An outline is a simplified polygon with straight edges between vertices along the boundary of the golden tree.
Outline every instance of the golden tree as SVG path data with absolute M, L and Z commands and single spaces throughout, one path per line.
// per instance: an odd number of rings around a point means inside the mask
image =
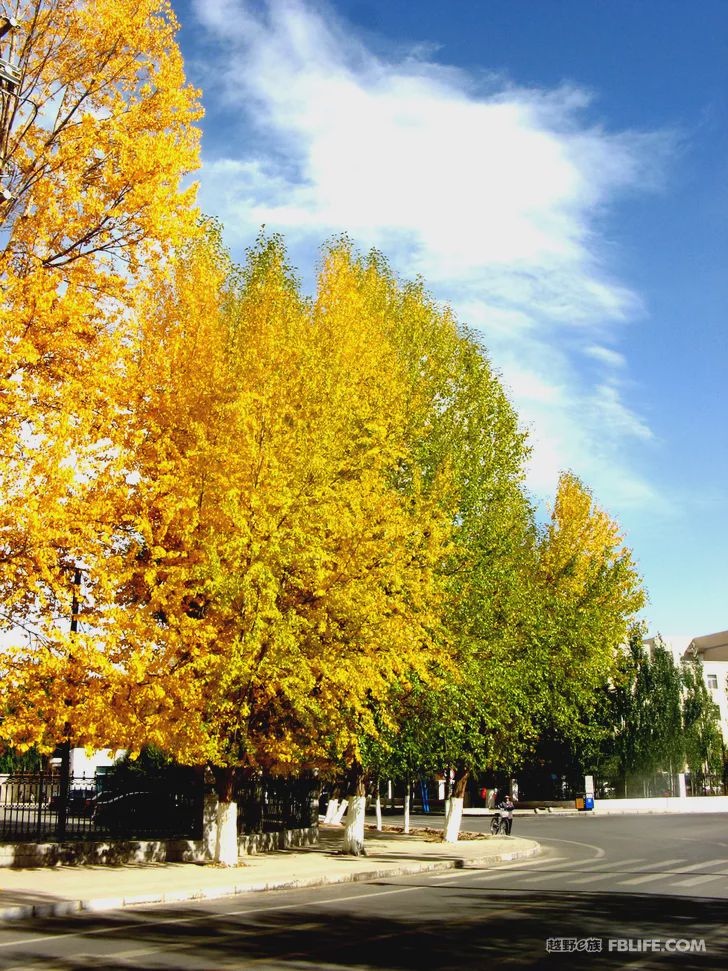
M 115 429 L 125 406 L 125 376 L 132 293 L 139 280 L 165 260 L 194 228 L 193 189 L 180 190 L 180 177 L 197 166 L 198 134 L 192 123 L 200 114 L 196 93 L 185 83 L 181 57 L 174 38 L 177 25 L 166 0 L 40 0 L 2 4 L 2 12 L 19 23 L 4 39 L 2 52 L 17 80 L 1 82 L 0 155 L 2 242 L 0 250 L 0 351 L 3 363 L 0 375 L 0 625 L 9 628 L 23 626 L 52 642 L 59 614 L 67 625 L 74 565 L 92 555 L 102 511 L 91 507 L 85 486 L 115 452 Z
M 542 675 L 548 681 L 551 691 L 549 717 L 556 727 L 567 730 L 575 712 L 589 704 L 593 691 L 603 684 L 613 668 L 619 647 L 628 642 L 630 629 L 645 601 L 645 592 L 631 551 L 625 543 L 619 524 L 597 505 L 591 493 L 575 475 L 565 472 L 560 478 L 551 519 L 540 543 L 538 577 L 541 610 L 536 614 L 541 642 L 548 648 L 548 660 Z
M 301 299 L 278 240 L 259 243 L 242 273 L 232 268 L 214 229 L 177 259 L 173 273 L 151 277 L 137 311 L 136 359 L 127 372 L 128 413 L 114 438 L 116 450 L 87 483 L 86 494 L 100 518 L 93 547 L 94 583 L 83 609 L 89 632 L 65 640 L 64 651 L 37 651 L 17 665 L 4 729 L 16 740 L 48 746 L 68 720 L 76 740 L 137 747 L 152 741 L 186 762 L 212 766 L 221 800 L 220 831 L 233 832 L 236 772 L 261 768 L 277 771 L 323 764 L 345 751 L 355 754 L 361 727 L 372 726 L 373 705 L 386 696 L 390 682 L 414 669 L 425 675 L 432 654 L 438 597 L 435 568 L 447 537 L 446 519 L 414 481 L 405 494 L 392 484 L 398 464 L 406 461 L 407 393 L 401 367 L 379 319 L 365 312 L 360 279 L 344 248 L 333 248 L 326 256 L 316 301 Z

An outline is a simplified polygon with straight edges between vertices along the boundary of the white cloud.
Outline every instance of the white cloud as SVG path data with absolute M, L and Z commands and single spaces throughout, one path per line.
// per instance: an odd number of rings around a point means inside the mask
M 615 369 L 626 367 L 626 360 L 623 354 L 612 349 L 599 345 L 591 345 L 585 348 L 585 353 L 610 368 Z
M 621 401 L 618 388 L 613 384 L 601 384 L 596 389 L 592 398 L 592 405 L 596 413 L 596 424 L 601 425 L 604 429 L 607 436 L 619 443 L 625 438 L 630 437 L 645 440 L 651 440 L 655 437 L 648 425 Z
M 651 439 L 649 427 L 621 398 L 621 385 L 607 381 L 590 387 L 583 367 L 585 354 L 613 371 L 625 364 L 622 355 L 609 347 L 624 322 L 644 313 L 639 296 L 609 274 L 600 227 L 604 210 L 621 193 L 655 187 L 668 137 L 657 133 L 610 133 L 584 120 L 591 97 L 572 85 L 549 90 L 519 88 L 491 75 L 483 78 L 425 59 L 420 47 L 387 58 L 371 52 L 325 8 L 293 0 L 271 0 L 254 6 L 241 0 L 194 0 L 196 15 L 216 48 L 213 71 L 203 80 L 206 96 L 225 106 L 232 124 L 221 152 L 219 131 L 215 132 L 216 154 L 206 160 L 202 175 L 202 202 L 242 240 L 250 240 L 261 224 L 285 233 L 296 254 L 309 252 L 329 234 L 345 230 L 362 245 L 383 248 L 403 277 L 423 274 L 436 296 L 449 302 L 465 321 L 480 329 L 531 433 L 534 451 L 531 481 L 536 490 L 552 491 L 559 468 L 571 467 L 585 478 L 611 507 L 654 501 L 654 490 L 631 469 L 622 446 Z

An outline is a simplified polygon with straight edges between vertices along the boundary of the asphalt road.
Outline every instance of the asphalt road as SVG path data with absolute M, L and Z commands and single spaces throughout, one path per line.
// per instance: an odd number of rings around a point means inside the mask
M 728 815 L 656 815 L 599 817 L 588 814 L 571 816 L 515 816 L 512 834 L 538 840 L 545 852 L 533 866 L 515 868 L 496 880 L 498 886 L 537 886 L 560 891 L 587 889 L 596 892 L 640 893 L 714 897 L 728 899 Z M 462 829 L 488 832 L 491 818 L 465 816 Z M 443 817 L 413 816 L 413 824 L 442 828 Z
M 728 821 L 723 817 L 623 817 L 609 818 L 516 818 L 514 832 L 540 840 L 545 850 L 542 857 L 485 870 L 477 868 L 311 890 L 254 894 L 214 901 L 6 925 L 0 932 L 0 968 L 53 971 L 73 969 L 298 969 L 363 969 L 378 971 L 417 971 L 489 969 L 496 965 L 512 968 L 728 968 Z M 468 828 L 488 824 L 467 819 Z

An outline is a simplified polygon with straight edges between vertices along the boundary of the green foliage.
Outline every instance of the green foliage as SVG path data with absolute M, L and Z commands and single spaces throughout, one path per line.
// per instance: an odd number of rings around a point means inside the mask
M 30 773 L 39 772 L 43 769 L 42 757 L 34 747 L 20 754 L 8 749 L 0 754 L 0 773 L 4 774 L 19 773 Z
M 713 701 L 704 679 L 702 662 L 698 656 L 683 661 L 681 670 L 684 692 L 682 718 L 685 754 L 687 765 L 694 779 L 701 780 L 708 776 L 720 774 L 723 761 L 723 742 L 720 727 L 720 710 Z
M 675 663 L 671 654 L 658 639 L 649 651 L 643 644 L 644 630 L 639 624 L 631 630 L 628 648 L 618 653 L 613 674 L 598 695 L 598 705 L 588 733 L 591 740 L 582 751 L 583 765 L 602 778 L 612 778 L 621 796 L 638 780 L 647 778 L 659 771 L 675 773 L 682 769 L 686 752 L 683 730 L 684 723 L 683 672 Z
M 131 754 L 127 753 L 116 760 L 114 764 L 114 772 L 122 772 L 127 775 L 158 775 L 176 763 L 168 754 L 155 745 L 144 745 L 135 759 Z

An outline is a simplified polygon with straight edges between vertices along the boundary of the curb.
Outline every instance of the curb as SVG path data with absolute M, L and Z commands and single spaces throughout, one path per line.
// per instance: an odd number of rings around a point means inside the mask
M 282 879 L 256 882 L 232 883 L 193 890 L 181 890 L 113 897 L 103 897 L 26 905 L 18 905 L 0 908 L 0 922 L 39 918 L 62 917 L 74 914 L 115 910 L 141 905 L 215 899 L 242 894 L 275 890 L 312 888 L 337 884 L 363 882 L 391 877 L 413 875 L 419 873 L 461 869 L 471 866 L 491 865 L 537 856 L 541 851 L 540 845 L 534 841 L 527 841 L 534 844 L 526 849 L 469 859 L 435 860 L 433 862 L 385 866 L 380 869 L 341 874 L 322 875 L 288 880 Z

